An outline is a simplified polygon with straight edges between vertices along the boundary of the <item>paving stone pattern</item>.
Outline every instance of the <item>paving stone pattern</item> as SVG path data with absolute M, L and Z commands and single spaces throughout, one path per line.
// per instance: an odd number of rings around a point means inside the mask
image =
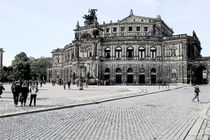
M 0 120 L 1 129 L 0 134 L 0 139 L 5 140 L 20 140 L 24 139 L 31 140 L 29 139 L 48 140 L 124 140 L 180 140 L 184 139 L 188 132 L 202 112 L 206 108 L 206 104 L 210 99 L 207 92 L 203 92 L 201 98 L 201 103 L 193 102 L 191 100 L 193 96 L 193 87 L 187 87 L 185 88 L 179 89 L 150 95 L 124 99 L 97 104 L 70 108 L 52 111 L 28 114 L 10 117 L 2 118 Z M 202 87 L 200 91 L 203 91 Z
M 31 111 L 44 109 L 54 108 L 73 105 L 77 104 L 94 102 L 104 100 L 129 96 L 147 94 L 153 92 L 157 92 L 169 89 L 165 85 L 164 87 L 154 86 L 151 87 L 147 86 L 124 86 L 126 85 L 118 86 L 89 86 L 88 88 L 84 88 L 84 90 L 79 90 L 77 86 L 76 85 L 72 86 L 71 85 L 71 90 L 64 90 L 62 86 L 53 86 L 50 84 L 43 85 L 43 87 L 40 87 L 39 90 L 37 97 L 37 106 L 35 107 L 28 107 L 29 101 L 29 97 L 28 95 L 28 100 L 26 104 L 26 107 L 20 107 L 20 103 L 19 102 L 18 107 L 14 107 L 13 98 L 11 90 L 11 85 L 7 84 L 4 85 L 6 91 L 2 94 L 2 98 L 0 98 L 0 117 L 3 116 L 13 113 L 14 114 L 18 113 Z M 170 89 L 173 89 L 177 87 L 184 86 L 185 85 L 178 85 L 170 86 Z

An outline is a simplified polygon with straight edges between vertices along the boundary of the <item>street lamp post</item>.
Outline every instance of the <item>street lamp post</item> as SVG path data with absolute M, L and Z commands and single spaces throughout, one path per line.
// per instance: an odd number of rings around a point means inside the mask
M 83 90 L 83 84 L 82 73 L 83 63 L 81 61 L 79 55 L 78 57 L 78 61 L 79 75 L 79 90 Z M 78 47 L 79 47 L 79 46 L 78 45 Z M 79 49 L 78 50 L 79 52 Z
M 83 63 L 81 63 L 80 57 L 79 53 L 80 55 L 80 47 L 81 43 L 80 45 L 79 35 L 77 33 L 75 36 L 76 40 L 77 54 L 78 65 L 79 71 L 79 90 L 83 90 L 83 86 L 82 75 L 82 71 Z
M 82 72 L 82 66 L 83 68 L 82 63 L 81 64 L 79 60 L 79 69 L 80 73 L 79 78 L 79 89 L 82 90 L 83 90 L 83 85 Z

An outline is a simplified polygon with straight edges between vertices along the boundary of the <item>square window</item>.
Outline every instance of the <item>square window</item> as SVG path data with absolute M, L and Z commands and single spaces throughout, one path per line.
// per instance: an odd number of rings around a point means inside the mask
M 125 28 L 123 27 L 121 27 L 121 31 L 125 31 Z
M 136 31 L 140 31 L 140 27 L 136 27 Z
M 117 27 L 114 27 L 113 30 L 113 32 L 117 32 Z
M 132 27 L 128 27 L 130 28 L 127 30 L 132 31 Z
M 106 30 L 107 34 L 109 32 L 109 28 L 107 28 Z
M 147 32 L 148 31 L 148 27 L 144 27 L 144 31 Z

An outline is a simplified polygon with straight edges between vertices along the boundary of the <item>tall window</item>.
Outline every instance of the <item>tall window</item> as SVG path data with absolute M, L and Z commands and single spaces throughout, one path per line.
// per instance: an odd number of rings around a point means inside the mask
M 144 47 L 140 47 L 139 50 L 139 59 L 141 59 L 145 58 L 145 48 Z
M 92 57 L 92 52 L 89 52 L 89 57 Z
M 152 47 L 151 49 L 150 47 L 150 58 L 155 59 L 156 55 L 156 48 Z
M 138 27 L 140 26 L 136 27 L 136 31 L 140 31 L 140 27 Z
M 105 58 L 110 58 L 110 48 L 106 48 L 105 51 Z
M 148 27 L 144 27 L 144 31 L 147 32 L 148 31 Z
M 57 59 L 57 63 L 59 64 L 59 56 Z
M 117 27 L 114 27 L 113 30 L 113 32 L 117 32 Z
M 71 59 L 74 59 L 74 51 L 72 51 L 71 55 Z
M 176 49 L 172 48 L 171 51 L 171 56 L 176 56 Z
M 128 31 L 132 31 L 132 27 L 128 27 Z
M 115 50 L 115 55 L 116 59 L 121 59 L 122 55 L 122 49 L 119 47 L 118 46 Z
M 107 27 L 106 32 L 109 33 L 109 28 L 108 29 Z
M 125 27 L 121 27 L 121 31 L 125 31 Z
M 70 54 L 68 54 L 67 58 L 67 62 L 69 62 L 70 58 Z
M 128 47 L 127 50 L 127 58 L 131 58 L 129 59 L 133 58 L 133 48 L 132 47 Z

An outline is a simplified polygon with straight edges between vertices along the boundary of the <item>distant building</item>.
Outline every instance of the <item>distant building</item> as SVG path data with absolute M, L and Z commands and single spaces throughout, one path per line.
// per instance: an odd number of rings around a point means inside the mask
M 75 30 L 75 40 L 74 40 L 63 48 L 59 48 L 52 51 L 53 63 L 53 67 L 48 70 L 48 80 L 51 81 L 53 80 L 57 82 L 70 80 L 74 82 L 79 77 L 81 68 L 83 78 L 87 79 L 91 82 L 95 82 L 99 81 L 108 84 L 143 84 L 186 83 L 207 83 L 208 81 L 209 74 L 208 70 L 210 69 L 209 58 L 201 56 L 201 47 L 200 42 L 195 32 L 191 35 L 183 34 L 173 35 L 173 30 L 162 20 L 160 16 L 153 18 L 138 16 L 134 15 L 132 9 L 129 16 L 116 22 L 98 24 L 95 9 L 89 10 L 89 15 L 84 16 L 85 19 L 84 26 L 80 26 L 78 22 Z
M 0 80 L 2 80 L 2 74 L 3 60 L 3 51 L 4 53 L 3 48 L 0 48 Z

